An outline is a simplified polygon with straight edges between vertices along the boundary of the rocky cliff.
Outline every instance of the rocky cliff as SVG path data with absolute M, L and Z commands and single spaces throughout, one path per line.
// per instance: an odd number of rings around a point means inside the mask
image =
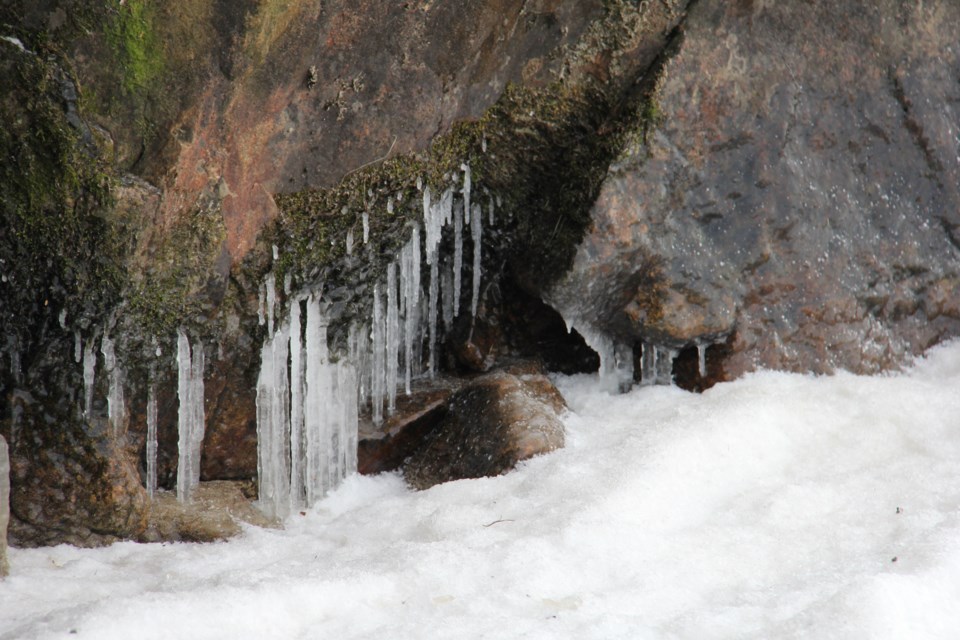
M 374 288 L 423 216 L 420 189 L 468 191 L 466 166 L 485 222 L 481 254 L 467 253 L 463 277 L 484 273 L 473 314 L 446 319 L 438 366 L 452 376 L 472 375 L 514 358 L 536 358 L 553 370 L 576 371 L 608 366 L 651 376 L 651 353 L 659 354 L 661 377 L 697 389 L 761 366 L 814 371 L 880 371 L 960 331 L 960 52 L 952 41 L 960 9 L 947 5 L 820 3 L 517 0 L 397 3 L 277 0 L 98 3 L 66 0 L 41 3 L 13 2 L 0 9 L 0 78 L 8 89 L 1 98 L 0 281 L 0 429 L 11 449 L 11 537 L 16 544 L 95 543 L 144 535 L 152 508 L 143 490 L 149 389 L 155 389 L 161 487 L 173 485 L 177 459 L 177 330 L 206 353 L 203 479 L 251 479 L 257 472 L 255 390 L 264 336 L 262 286 L 269 273 L 279 285 L 278 306 L 289 305 L 292 291 L 323 287 L 333 346 L 347 349 L 350 320 L 370 314 Z M 446 266 L 459 250 L 446 235 L 438 247 Z M 457 302 L 472 308 L 470 285 Z

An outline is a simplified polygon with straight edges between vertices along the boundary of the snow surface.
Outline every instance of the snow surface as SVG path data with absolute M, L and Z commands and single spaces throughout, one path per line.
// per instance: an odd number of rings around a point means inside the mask
M 957 638 L 960 627 L 960 341 L 934 350 L 905 375 L 820 377 L 763 372 L 695 396 L 671 387 L 641 387 L 625 395 L 608 395 L 593 376 L 557 380 L 573 411 L 567 418 L 567 448 L 530 461 L 506 476 L 444 484 L 420 493 L 409 491 L 397 475 L 351 478 L 304 517 L 294 516 L 283 531 L 249 528 L 240 538 L 220 544 L 119 544 L 95 551 L 67 547 L 11 551 L 12 576 L 0 584 L 0 638 L 180 639 L 201 638 Z

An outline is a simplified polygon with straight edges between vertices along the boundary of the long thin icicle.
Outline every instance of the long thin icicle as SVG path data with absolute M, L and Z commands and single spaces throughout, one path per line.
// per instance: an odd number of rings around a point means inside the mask
M 453 313 L 454 317 L 459 316 L 459 306 L 462 281 L 463 255 L 463 207 L 461 203 L 457 203 L 454 207 L 454 257 L 453 276 L 454 280 L 453 303 Z
M 386 363 L 386 385 L 388 413 L 392 414 L 395 409 L 398 380 L 400 336 L 396 268 L 396 264 L 392 262 L 388 265 L 387 274 L 387 304 L 385 357 Z
M 147 427 L 146 450 L 146 489 L 149 497 L 153 498 L 157 490 L 157 455 L 158 451 L 157 434 L 157 426 L 158 412 L 155 381 L 151 379 L 148 388 L 146 416 Z
M 305 505 L 304 468 L 303 470 L 305 441 L 304 434 L 304 391 L 306 371 L 302 355 L 303 349 L 301 319 L 301 301 L 297 298 L 291 303 L 290 316 L 289 345 L 290 357 L 290 506 L 293 510 L 301 509 Z
M 204 356 L 202 345 L 197 345 L 192 348 L 184 329 L 180 328 L 178 332 L 178 392 L 179 402 L 178 429 L 179 434 L 178 449 L 177 497 L 181 503 L 189 502 L 199 482 L 201 449 L 204 432 L 204 386 L 203 382 Z
M 471 309 L 471 316 L 476 317 L 478 305 L 482 271 L 482 212 L 479 204 L 473 204 L 473 214 L 471 218 L 471 234 L 473 245 L 473 267 Z

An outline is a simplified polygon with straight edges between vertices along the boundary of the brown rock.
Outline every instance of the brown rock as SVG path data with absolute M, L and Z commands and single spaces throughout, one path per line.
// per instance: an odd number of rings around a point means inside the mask
M 540 375 L 514 376 L 502 371 L 477 378 L 450 399 L 445 417 L 426 438 L 423 445 L 403 465 L 404 478 L 414 487 L 421 489 L 452 480 L 497 475 L 510 470 L 520 461 L 562 447 L 564 442 L 564 429 L 559 417 L 565 406 L 563 399 L 547 377 Z
M 184 505 L 177 501 L 175 492 L 161 491 L 151 503 L 147 529 L 137 538 L 142 542 L 176 541 L 209 542 L 221 540 L 237 535 L 242 531 L 241 522 L 262 527 L 268 527 L 277 525 L 259 511 L 245 495 L 246 483 L 226 481 L 201 482 L 195 492 L 193 502 Z

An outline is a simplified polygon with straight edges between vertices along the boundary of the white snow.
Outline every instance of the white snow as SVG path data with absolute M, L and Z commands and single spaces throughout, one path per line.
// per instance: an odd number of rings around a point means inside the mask
M 124 543 L 93 551 L 67 547 L 10 550 L 12 575 L 0 585 L 0 639 L 156 639 L 283 638 L 955 638 L 960 621 L 960 341 L 935 349 L 909 373 L 868 378 L 842 374 L 828 378 L 764 372 L 693 395 L 669 386 L 638 387 L 626 395 L 608 395 L 596 377 L 563 378 L 557 382 L 574 411 L 566 417 L 567 448 L 530 461 L 506 476 L 449 483 L 415 494 L 395 475 L 352 477 L 302 517 L 295 514 L 284 530 L 248 529 L 240 538 L 216 545 Z

